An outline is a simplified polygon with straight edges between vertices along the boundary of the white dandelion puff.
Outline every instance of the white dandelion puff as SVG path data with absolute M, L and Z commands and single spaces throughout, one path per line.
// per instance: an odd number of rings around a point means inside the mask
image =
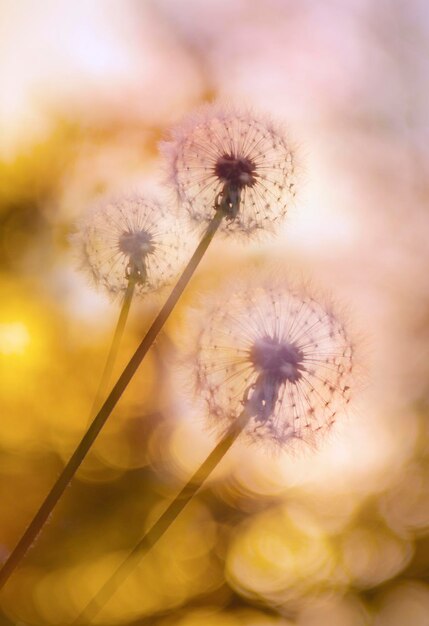
M 313 444 L 317 435 L 331 426 L 340 407 L 349 402 L 352 378 L 354 349 L 343 323 L 331 307 L 316 300 L 306 292 L 292 288 L 282 280 L 260 282 L 256 288 L 254 275 L 251 284 L 236 283 L 232 288 L 218 294 L 217 302 L 200 311 L 197 328 L 194 314 L 191 327 L 196 333 L 196 347 L 193 360 L 193 370 L 197 391 L 206 403 L 210 413 L 223 430 L 221 439 L 154 523 L 133 548 L 85 608 L 76 622 L 87 623 L 96 616 L 121 583 L 125 580 L 140 559 L 154 547 L 208 478 L 243 431 L 253 439 L 284 445 L 298 440 Z
M 141 295 L 155 290 L 171 282 L 182 269 L 188 253 L 187 237 L 184 237 L 179 224 L 168 209 L 157 200 L 144 198 L 138 195 L 128 195 L 101 200 L 89 209 L 77 226 L 77 232 L 72 238 L 83 269 L 89 272 L 96 285 L 100 286 L 113 295 L 126 291 L 131 275 L 135 282 L 135 291 Z
M 276 223 L 284 218 L 295 194 L 295 165 L 294 154 L 283 130 L 265 117 L 245 110 L 212 104 L 203 107 L 172 130 L 171 140 L 163 143 L 161 147 L 166 157 L 170 184 L 175 189 L 179 204 L 185 208 L 194 224 L 205 224 L 211 220 L 215 209 L 223 210 L 226 218 L 221 226 L 222 231 L 252 235 L 261 231 L 273 231 Z
M 197 346 L 192 359 L 196 393 L 204 402 L 213 422 L 223 429 L 245 410 L 250 417 L 244 430 L 250 439 L 281 444 L 301 440 L 307 443 L 314 442 L 317 435 L 327 430 L 333 425 L 340 410 L 349 403 L 353 376 L 354 348 L 343 322 L 330 305 L 322 304 L 305 291 L 291 288 L 280 280 L 270 280 L 256 287 L 249 284 L 236 284 L 232 290 L 218 294 L 217 304 L 210 305 L 201 315 L 202 327 L 198 333 Z

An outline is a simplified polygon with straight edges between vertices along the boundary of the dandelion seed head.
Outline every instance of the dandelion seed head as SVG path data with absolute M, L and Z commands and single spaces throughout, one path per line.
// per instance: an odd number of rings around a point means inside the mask
M 250 440 L 282 445 L 300 441 L 313 444 L 319 435 L 329 430 L 349 402 L 351 389 L 353 385 L 354 347 L 343 321 L 326 299 L 315 299 L 306 289 L 294 288 L 280 279 L 274 281 L 270 278 L 256 287 L 247 282 L 219 295 L 217 302 L 210 302 L 202 315 L 203 321 L 197 335 L 196 347 L 192 360 L 196 393 L 203 401 L 214 425 L 222 430 L 245 409 L 250 415 L 245 431 Z
M 161 145 L 167 160 L 169 182 L 176 192 L 179 204 L 185 208 L 194 224 L 205 224 L 211 220 L 215 209 L 222 209 L 226 217 L 221 227 L 224 232 L 248 236 L 265 231 L 273 232 L 278 221 L 284 218 L 295 194 L 295 162 L 293 152 L 283 130 L 262 115 L 232 107 L 223 107 L 220 103 L 203 106 L 197 113 L 190 116 L 172 131 L 171 140 Z
M 105 289 L 113 295 L 126 291 L 131 274 L 136 283 L 136 293 L 145 294 L 158 289 L 173 280 L 182 268 L 187 255 L 186 237 L 180 236 L 180 225 L 165 205 L 154 199 L 148 199 L 135 194 L 101 200 L 89 209 L 79 222 L 76 233 L 72 238 L 82 268 L 88 271 L 96 285 Z

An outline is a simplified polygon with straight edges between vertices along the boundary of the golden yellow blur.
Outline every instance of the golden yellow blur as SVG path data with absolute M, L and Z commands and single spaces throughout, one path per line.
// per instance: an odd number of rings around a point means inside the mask
M 0 351 L 3 355 L 24 354 L 30 341 L 30 336 L 27 327 L 21 321 L 13 321 L 15 322 L 5 323 L 0 326 Z
M 4 0 L 0 7 L 0 295 L 0 563 L 5 560 L 85 431 L 120 305 L 87 281 L 69 241 L 78 217 L 102 193 L 162 188 L 165 176 L 156 146 L 171 124 L 201 102 L 217 97 L 259 107 L 285 123 L 299 157 L 298 198 L 276 240 L 244 243 L 220 238 L 214 241 L 192 283 L 24 562 L 0 594 L 1 626 L 62 626 L 71 623 L 113 572 L 217 442 L 196 399 L 186 390 L 176 355 L 187 339 L 186 309 L 227 280 L 267 261 L 332 293 L 358 334 L 359 364 L 354 405 L 316 452 L 269 451 L 237 442 L 196 497 L 103 609 L 94 623 L 107 626 L 426 626 L 429 613 L 429 245 L 427 112 L 429 108 L 429 6 L 422 0 L 383 3 L 352 0 L 335 3 L 233 0 L 45 2 Z M 114 375 L 119 375 L 169 291 L 134 302 Z

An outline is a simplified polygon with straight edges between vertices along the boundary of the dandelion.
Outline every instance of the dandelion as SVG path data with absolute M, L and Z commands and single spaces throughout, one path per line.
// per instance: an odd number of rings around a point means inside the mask
M 205 401 L 208 411 L 223 433 L 219 442 L 159 518 L 146 533 L 86 607 L 74 624 L 84 624 L 96 616 L 139 561 L 159 540 L 210 475 L 243 431 L 250 439 L 280 445 L 302 442 L 313 444 L 318 436 L 332 426 L 339 410 L 349 403 L 352 381 L 354 348 L 343 322 L 328 303 L 314 299 L 307 291 L 292 288 L 283 280 L 261 279 L 256 286 L 254 276 L 252 282 L 236 282 L 233 287 L 217 294 L 215 303 L 198 312 L 199 326 L 195 334 L 196 348 L 192 356 L 196 392 Z M 192 327 L 195 328 L 195 313 L 192 317 Z
M 142 295 L 156 290 L 172 281 L 184 264 L 187 238 L 179 235 L 180 228 L 168 209 L 157 200 L 144 198 L 138 195 L 128 195 L 106 200 L 102 200 L 88 211 L 78 225 L 78 231 L 73 238 L 82 268 L 88 271 L 97 286 L 101 286 L 113 295 L 126 292 L 131 278 L 135 285 L 136 292 Z
M 155 199 L 148 199 L 136 194 L 130 194 L 102 200 L 89 209 L 78 225 L 78 231 L 72 238 L 83 269 L 88 272 L 97 286 L 102 287 L 112 296 L 119 294 L 123 296 L 121 310 L 105 365 L 91 411 L 91 417 L 99 407 L 101 399 L 105 396 L 126 324 L 132 300 L 135 293 L 142 295 L 155 291 L 171 281 L 183 269 L 188 238 L 179 236 L 179 224 L 165 206 Z
M 212 218 L 214 209 L 222 210 L 226 218 L 220 228 L 224 231 L 248 236 L 264 230 L 273 231 L 276 223 L 284 217 L 295 194 L 295 172 L 294 155 L 282 129 L 263 116 L 233 108 L 226 108 L 213 103 L 204 107 L 197 113 L 190 116 L 180 125 L 172 130 L 172 140 L 162 145 L 166 157 L 170 183 L 177 193 L 178 201 L 187 211 L 192 221 L 197 224 L 205 224 Z
M 199 334 L 195 358 L 194 378 L 197 392 L 204 402 L 211 419 L 222 427 L 236 419 L 244 409 L 250 417 L 245 432 L 251 440 L 276 443 L 281 445 L 299 440 L 309 443 L 333 425 L 340 409 L 349 402 L 352 379 L 354 349 L 343 322 L 329 304 L 322 304 L 305 291 L 291 288 L 281 280 L 274 282 L 267 280 L 256 288 L 249 284 L 235 284 L 233 291 L 216 295 L 220 300 L 203 313 L 204 325 Z

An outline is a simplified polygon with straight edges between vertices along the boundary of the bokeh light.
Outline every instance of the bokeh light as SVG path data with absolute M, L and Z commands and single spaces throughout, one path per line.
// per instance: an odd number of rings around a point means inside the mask
M 25 324 L 19 321 L 15 321 L 13 322 L 0 324 L 0 353 L 5 356 L 10 355 L 19 355 L 24 353 L 30 342 L 30 337 L 28 329 Z

